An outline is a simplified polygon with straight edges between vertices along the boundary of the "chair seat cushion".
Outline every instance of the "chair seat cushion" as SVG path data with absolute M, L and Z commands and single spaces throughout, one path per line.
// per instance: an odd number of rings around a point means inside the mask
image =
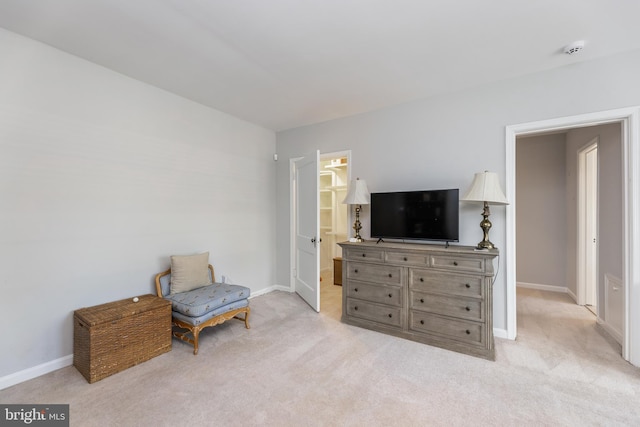
M 233 310 L 249 306 L 249 301 L 246 299 L 233 302 L 218 308 L 198 317 L 193 317 L 187 316 L 176 311 L 172 312 L 172 317 L 176 319 L 180 320 L 193 326 L 197 326 L 205 322 L 214 317 L 227 312 Z
M 222 307 L 241 300 L 246 300 L 250 295 L 250 289 L 244 286 L 219 283 L 212 284 L 188 291 L 166 296 L 165 298 L 171 301 L 173 311 L 189 317 L 199 317 L 209 313 Z

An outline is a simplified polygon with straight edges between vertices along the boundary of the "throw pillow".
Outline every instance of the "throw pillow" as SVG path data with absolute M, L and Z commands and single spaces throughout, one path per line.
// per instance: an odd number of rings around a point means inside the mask
M 179 255 L 171 256 L 171 275 L 170 294 L 174 294 L 187 291 L 211 284 L 208 267 L 209 261 L 209 252 L 195 255 Z

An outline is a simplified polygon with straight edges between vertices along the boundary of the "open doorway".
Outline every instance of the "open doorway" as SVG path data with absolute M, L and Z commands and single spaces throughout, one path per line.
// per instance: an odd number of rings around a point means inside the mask
M 637 187 L 640 180 L 640 158 L 636 148 L 640 145 L 640 108 L 634 107 L 529 123 L 506 126 L 506 193 L 510 200 L 516 200 L 516 137 L 544 132 L 554 132 L 612 123 L 618 124 L 621 129 L 621 163 L 618 158 L 618 166 L 622 179 L 622 184 L 618 186 L 620 191 L 600 192 L 601 196 L 614 194 L 622 199 L 622 213 L 614 219 L 622 231 L 621 236 L 616 233 L 603 233 L 600 228 L 599 232 L 601 253 L 609 253 L 609 249 L 621 247 L 621 255 L 617 258 L 622 264 L 622 277 L 620 281 L 622 301 L 622 357 L 636 366 L 640 366 L 640 328 L 636 327 L 640 313 L 640 300 L 636 296 L 640 289 L 640 262 L 634 254 L 640 253 L 640 207 L 637 202 Z M 516 309 L 516 206 L 507 208 L 506 273 L 506 294 L 507 308 L 506 331 L 498 331 L 497 337 L 502 332 L 505 338 L 515 339 L 517 330 Z M 598 302 L 600 307 L 605 299 L 603 294 L 605 285 L 598 290 Z M 608 208 L 614 205 L 601 199 L 599 203 L 601 218 L 603 206 Z M 617 241 L 605 243 L 602 239 L 610 234 Z M 605 270 L 599 270 L 599 281 Z M 568 269 L 575 275 L 576 269 Z M 600 174 L 601 179 L 606 174 Z
M 330 153 L 322 155 L 317 151 L 304 156 L 290 159 L 290 192 L 291 234 L 290 245 L 291 265 L 290 286 L 291 292 L 295 292 L 317 312 L 332 310 L 339 319 L 341 315 L 342 301 L 340 284 L 334 285 L 334 269 L 341 266 L 341 248 L 336 244 L 348 239 L 348 215 L 347 206 L 342 204 L 350 177 L 349 165 L 350 161 L 350 151 Z
M 320 246 L 320 272 L 321 280 L 320 289 L 321 311 L 340 317 L 342 309 L 341 267 L 342 263 L 341 249 L 337 244 L 348 239 L 348 205 L 342 204 L 347 192 L 347 187 L 349 180 L 349 152 L 339 152 L 320 155 L 319 174 L 319 195 L 320 203 L 319 208 L 321 245 Z
M 620 221 L 623 215 L 622 184 L 622 139 L 620 122 L 517 137 L 516 143 L 516 191 L 517 275 L 518 287 L 565 293 L 577 304 L 585 307 L 593 316 L 593 325 L 600 324 L 615 340 L 621 333 L 611 334 L 611 324 L 618 324 L 623 315 L 621 307 L 604 308 L 604 274 L 600 278 L 599 271 L 615 277 L 622 277 L 623 236 Z M 598 253 L 599 229 L 605 236 L 606 252 Z M 605 206 L 599 207 L 600 191 Z M 605 176 L 599 181 L 599 170 Z M 604 160 L 600 166 L 600 154 Z

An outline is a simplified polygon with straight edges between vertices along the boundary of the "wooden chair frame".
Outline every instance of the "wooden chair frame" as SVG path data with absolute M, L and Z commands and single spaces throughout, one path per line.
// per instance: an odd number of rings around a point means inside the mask
M 185 330 L 185 332 L 173 330 L 173 336 L 194 346 L 193 354 L 197 356 L 199 345 L 199 334 L 204 328 L 217 325 L 223 323 L 227 320 L 234 318 L 244 321 L 246 329 L 251 329 L 248 321 L 251 307 L 247 306 L 220 314 L 198 325 L 193 325 L 176 318 L 172 316 L 172 325 Z M 159 273 L 155 276 L 156 293 L 159 297 L 164 298 L 160 281 L 161 277 L 171 274 L 171 268 L 163 272 Z M 213 266 L 209 263 L 208 267 L 210 271 L 212 282 L 215 282 L 215 278 Z M 237 317 L 244 312 L 244 317 Z

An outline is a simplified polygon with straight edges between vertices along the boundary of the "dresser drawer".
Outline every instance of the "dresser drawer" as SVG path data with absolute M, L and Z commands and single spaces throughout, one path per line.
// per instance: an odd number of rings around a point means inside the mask
M 478 272 L 480 273 L 485 271 L 485 262 L 483 258 L 476 258 L 456 256 L 438 255 L 430 255 L 430 265 L 434 268 L 447 269 L 447 270 L 463 272 Z
M 456 296 L 451 296 L 430 294 L 422 292 L 411 291 L 410 296 L 410 309 L 423 311 L 470 320 L 479 321 L 484 321 L 484 307 L 482 300 L 470 298 L 469 299 Z
M 410 310 L 409 328 L 412 330 L 450 338 L 459 341 L 484 346 L 485 344 L 485 336 L 483 333 L 483 324 L 470 321 L 458 320 L 449 318 L 414 310 Z
M 391 305 L 399 307 L 402 305 L 402 289 L 401 287 L 352 281 L 348 281 L 346 289 L 347 297 L 356 298 L 367 301 Z
M 396 285 L 402 285 L 402 267 L 377 264 L 370 264 L 353 262 L 349 262 L 347 269 L 347 279 L 380 283 Z
M 473 276 L 449 274 L 450 273 L 435 272 L 431 270 L 410 269 L 409 274 L 409 285 L 410 289 L 415 290 L 438 293 L 480 298 L 484 297 L 484 289 L 482 285 L 484 278 L 480 276 Z
M 389 251 L 385 251 L 385 261 L 389 263 L 393 263 L 402 265 L 413 266 L 422 266 L 424 267 L 428 266 L 429 258 L 428 254 L 416 254 L 399 252 Z
M 347 250 L 343 249 L 343 257 L 350 260 L 354 260 L 375 261 L 380 262 L 384 261 L 384 251 L 375 249 L 367 248 L 348 248 Z
M 346 311 L 347 315 L 373 321 L 391 326 L 400 327 L 401 325 L 401 310 L 399 307 L 395 307 L 379 304 L 372 303 L 356 299 L 347 298 L 347 304 Z

